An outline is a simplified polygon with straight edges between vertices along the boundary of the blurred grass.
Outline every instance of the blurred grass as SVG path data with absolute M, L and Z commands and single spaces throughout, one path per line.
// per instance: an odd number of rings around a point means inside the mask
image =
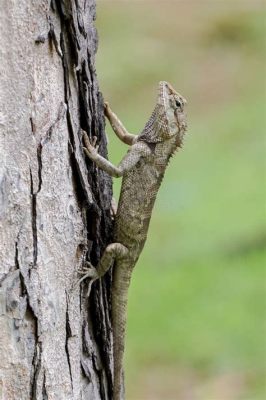
M 266 364 L 265 319 L 266 294 L 265 253 L 265 153 L 266 101 L 265 62 L 265 10 L 261 1 L 216 2 L 154 1 L 99 1 L 97 22 L 100 39 L 97 68 L 100 84 L 105 97 L 130 131 L 137 133 L 142 129 L 154 106 L 158 80 L 167 80 L 188 99 L 189 132 L 184 147 L 171 162 L 157 199 L 146 246 L 135 270 L 130 291 L 126 354 L 126 372 L 128 399 L 137 400 L 175 399 L 226 400 L 261 400 L 266 398 L 265 383 Z M 110 141 L 109 148 L 110 159 L 117 164 L 125 153 L 126 149 L 108 128 Z M 118 199 L 120 182 L 115 182 L 115 192 Z

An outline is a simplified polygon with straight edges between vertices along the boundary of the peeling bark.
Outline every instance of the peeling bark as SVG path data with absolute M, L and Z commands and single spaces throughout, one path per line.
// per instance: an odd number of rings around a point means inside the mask
M 84 158 L 82 147 L 81 129 L 86 130 L 90 136 L 97 136 L 100 153 L 107 158 L 106 139 L 104 128 L 103 100 L 98 87 L 94 60 L 98 41 L 95 26 L 95 0 L 41 0 L 35 3 L 28 0 L 4 0 L 0 14 L 0 156 L 1 160 L 0 169 L 0 332 L 0 398 L 6 400 L 27 400 L 110 399 L 112 390 L 112 352 L 110 310 L 110 274 L 93 286 L 91 297 L 87 298 L 87 284 L 76 285 L 78 278 L 77 270 L 83 266 L 87 259 L 96 264 L 112 233 L 111 207 L 112 185 L 109 177 Z

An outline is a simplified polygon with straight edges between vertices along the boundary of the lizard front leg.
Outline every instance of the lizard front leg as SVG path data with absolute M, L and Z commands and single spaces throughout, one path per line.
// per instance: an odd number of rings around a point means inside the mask
M 106 101 L 105 103 L 105 107 L 104 112 L 105 110 L 105 115 L 108 119 L 113 130 L 119 139 L 124 143 L 128 145 L 131 145 L 135 143 L 137 139 L 137 136 L 129 133 L 116 115 L 111 109 L 108 103 Z
M 140 141 L 132 145 L 130 149 L 126 155 L 119 164 L 118 166 L 113 165 L 110 161 L 98 154 L 97 148 L 91 143 L 87 134 L 84 130 L 83 132 L 83 138 L 85 145 L 84 150 L 86 154 L 90 159 L 96 163 L 98 167 L 99 167 L 110 175 L 114 177 L 121 177 L 126 172 L 130 170 L 139 162 L 142 157 L 148 156 L 151 152 L 150 148 L 148 147 L 146 143 Z

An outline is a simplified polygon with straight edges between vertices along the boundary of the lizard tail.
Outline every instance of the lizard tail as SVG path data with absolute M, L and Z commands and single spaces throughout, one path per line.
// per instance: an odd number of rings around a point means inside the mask
M 127 265 L 120 263 L 114 267 L 114 271 L 112 297 L 112 313 L 113 335 L 113 342 L 114 350 L 113 354 L 114 362 L 114 375 L 113 396 L 113 400 L 124 400 L 123 369 L 123 359 L 125 343 L 125 332 L 126 324 L 128 291 L 131 275 L 131 268 Z

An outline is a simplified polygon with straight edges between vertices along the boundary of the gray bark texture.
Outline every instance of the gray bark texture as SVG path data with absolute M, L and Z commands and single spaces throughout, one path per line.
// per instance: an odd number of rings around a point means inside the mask
M 102 97 L 99 91 L 94 62 L 97 45 L 97 34 L 94 26 L 95 14 L 95 0 L 2 0 L 0 14 L 0 239 L 0 400 L 7 400 L 85 400 L 111 399 L 112 353 L 110 311 L 110 274 L 94 285 L 89 300 L 87 296 L 88 283 L 77 284 L 79 277 L 77 270 L 83 266 L 88 258 L 95 265 L 112 234 L 112 221 L 110 213 L 112 190 L 111 179 L 85 158 L 82 147 L 81 128 L 88 132 L 90 137 L 97 135 L 100 155 L 107 156 Z

